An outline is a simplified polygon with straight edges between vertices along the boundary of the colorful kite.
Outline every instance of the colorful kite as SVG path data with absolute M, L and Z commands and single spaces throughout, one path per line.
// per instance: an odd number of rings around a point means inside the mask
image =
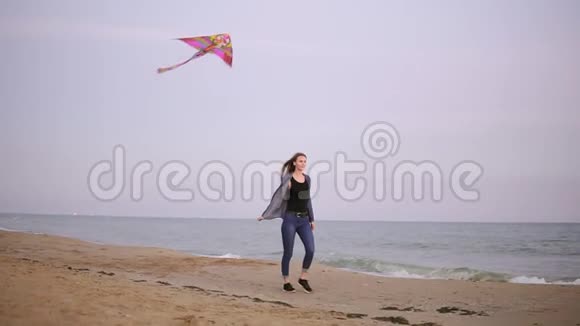
M 190 58 L 185 61 L 172 66 L 156 69 L 159 74 L 167 71 L 172 70 L 185 64 L 196 58 L 200 57 L 210 52 L 217 55 L 227 64 L 231 67 L 233 58 L 233 51 L 231 41 L 229 34 L 216 34 L 216 35 L 185 38 L 180 38 L 178 39 L 199 50 Z

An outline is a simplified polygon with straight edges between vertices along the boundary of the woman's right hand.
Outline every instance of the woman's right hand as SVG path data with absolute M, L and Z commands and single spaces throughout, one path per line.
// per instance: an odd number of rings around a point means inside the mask
M 261 216 L 257 217 L 258 222 L 259 221 L 261 221 L 265 218 Z

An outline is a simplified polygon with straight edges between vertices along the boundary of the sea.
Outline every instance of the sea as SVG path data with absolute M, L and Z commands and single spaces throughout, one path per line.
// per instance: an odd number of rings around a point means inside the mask
M 351 271 L 396 278 L 441 279 L 519 283 L 580 285 L 580 224 L 568 223 L 465 223 L 354 221 L 320 221 L 316 222 L 315 239 L 315 262 Z M 266 259 L 279 262 L 282 256 L 281 224 L 282 220 L 226 219 L 151 217 L 130 217 L 63 215 L 38 215 L 1 213 L 0 218 L 0 230 L 64 236 L 101 244 L 159 247 L 173 249 L 192 255 L 235 259 L 244 258 Z M 292 261 L 301 261 L 304 253 L 303 245 L 297 235 Z

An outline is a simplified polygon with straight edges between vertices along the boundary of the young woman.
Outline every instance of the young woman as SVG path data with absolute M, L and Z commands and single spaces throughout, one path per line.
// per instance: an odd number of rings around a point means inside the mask
M 297 282 L 303 287 L 305 292 L 310 293 L 312 289 L 309 284 L 308 279 L 308 270 L 312 263 L 314 252 L 314 240 L 313 231 L 315 227 L 313 210 L 310 195 L 310 188 L 311 182 L 310 177 L 302 172 L 305 170 L 307 157 L 304 153 L 295 153 L 290 160 L 285 162 L 282 168 L 282 180 L 281 184 L 275 192 L 268 206 L 258 220 L 279 218 L 283 219 L 281 230 L 284 253 L 282 258 L 281 269 L 284 282 L 283 289 L 287 292 L 296 292 L 290 281 L 289 276 L 289 266 L 293 251 L 295 235 L 298 234 L 304 245 L 305 249 L 305 255 L 302 266 L 302 272 Z

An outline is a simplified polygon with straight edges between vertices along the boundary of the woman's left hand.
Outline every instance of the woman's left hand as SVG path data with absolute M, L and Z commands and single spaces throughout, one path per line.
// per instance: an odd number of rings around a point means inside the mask
M 313 232 L 315 229 L 315 223 L 313 222 L 310 223 L 311 229 Z

